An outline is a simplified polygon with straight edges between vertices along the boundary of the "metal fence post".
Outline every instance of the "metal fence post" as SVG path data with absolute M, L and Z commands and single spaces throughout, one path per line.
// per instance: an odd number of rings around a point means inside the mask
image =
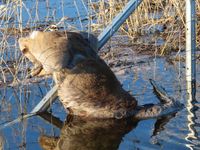
M 193 100 L 194 98 L 195 100 L 196 90 L 196 15 L 195 0 L 186 0 L 186 75 L 187 87 L 187 91 L 190 97 L 191 95 Z
M 120 27 L 131 14 L 133 13 L 143 0 L 130 0 L 123 9 L 113 20 L 103 31 L 98 37 L 98 41 L 99 41 L 98 47 L 99 49 L 102 48 L 105 44 L 110 38 Z
M 194 106 L 194 102 L 197 100 L 195 99 L 196 93 L 196 13 L 195 0 L 186 0 L 186 72 L 187 92 L 187 97 L 188 95 L 187 103 L 186 107 L 188 112 L 187 116 L 188 122 L 188 128 L 189 132 L 185 138 L 186 140 L 190 141 L 197 138 L 197 132 L 195 128 L 194 129 L 196 115 L 195 113 Z M 188 143 L 187 147 L 191 149 L 193 149 Z

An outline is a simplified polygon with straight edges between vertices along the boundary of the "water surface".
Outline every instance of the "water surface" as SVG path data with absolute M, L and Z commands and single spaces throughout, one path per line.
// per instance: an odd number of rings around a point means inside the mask
M 130 119 L 120 120 L 95 120 L 83 121 L 79 118 L 65 120 L 67 115 L 62 105 L 58 100 L 52 104 L 49 111 L 54 115 L 47 114 L 40 116 L 35 116 L 24 120 L 11 126 L 0 129 L 0 149 L 11 150 L 20 149 L 35 150 L 55 148 L 84 149 L 118 149 L 122 150 L 149 149 L 179 149 L 183 150 L 190 149 L 200 149 L 200 117 L 199 102 L 200 92 L 197 88 L 197 100 L 195 103 L 188 102 L 186 93 L 185 74 L 185 62 L 171 61 L 165 58 L 150 56 L 136 54 L 132 48 L 128 47 L 120 47 L 116 44 L 111 49 L 110 53 L 115 55 L 109 57 L 105 57 L 105 61 L 110 65 L 125 89 L 134 95 L 140 105 L 150 103 L 157 103 L 159 102 L 153 91 L 149 81 L 150 78 L 154 79 L 159 84 L 163 86 L 169 94 L 186 106 L 183 110 L 175 114 L 161 118 L 138 121 Z M 5 86 L 0 88 L 0 124 L 11 121 L 23 114 L 29 113 L 53 85 L 52 79 L 48 78 L 35 83 L 23 84 L 19 84 L 13 87 Z M 66 16 L 73 19 L 69 19 L 59 26 L 63 26 L 68 29 L 68 24 L 74 26 L 79 29 L 87 29 L 87 22 L 83 22 L 81 26 L 77 10 L 73 1 L 69 0 L 63 1 L 56 1 L 52 0 L 35 2 L 35 1 L 28 0 L 24 2 L 29 10 L 23 9 L 23 25 L 25 26 L 30 23 L 32 27 L 36 24 L 49 24 L 57 22 Z M 1 58 L 12 61 L 20 57 L 20 53 L 12 47 L 7 47 L 8 52 L 6 54 L 1 51 Z M 77 6 L 80 11 L 81 17 L 83 20 L 87 14 L 81 1 L 76 1 Z M 20 62 L 23 71 L 29 64 Z M 11 39 L 10 45 L 14 44 L 18 41 Z M 25 76 L 26 72 L 21 72 L 21 80 Z M 0 67 L 7 67 L 3 62 Z M 12 75 L 6 80 L 13 80 Z M 198 68 L 197 73 L 197 79 L 200 71 Z M 114 43 L 120 39 L 114 38 Z M 198 79 L 197 81 L 197 87 L 199 86 Z M 105 52 L 108 47 L 104 47 Z M 0 79 L 3 80 L 2 74 Z M 30 18 L 29 13 L 32 17 Z

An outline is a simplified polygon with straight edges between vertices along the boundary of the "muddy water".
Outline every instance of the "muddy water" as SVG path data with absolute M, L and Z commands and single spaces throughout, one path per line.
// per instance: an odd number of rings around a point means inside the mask
M 71 120 L 66 121 L 66 114 L 59 100 L 52 104 L 49 111 L 53 115 L 47 114 L 40 116 L 36 116 L 26 119 L 7 127 L 1 127 L 0 132 L 0 149 L 9 149 L 13 150 L 18 149 L 36 150 L 45 149 L 79 149 L 83 150 L 94 149 L 117 149 L 124 150 L 147 149 L 182 149 L 200 149 L 200 105 L 199 100 L 200 96 L 200 92 L 198 88 L 197 89 L 197 102 L 191 103 L 187 101 L 185 81 L 185 63 L 177 61 L 169 61 L 168 59 L 155 56 L 138 55 L 135 49 L 128 47 L 123 47 L 118 44 L 120 36 L 113 39 L 111 50 L 105 55 L 108 46 L 104 47 L 100 54 L 116 74 L 126 90 L 131 92 L 136 98 L 139 104 L 154 103 L 159 102 L 153 91 L 152 87 L 149 82 L 150 77 L 165 88 L 167 92 L 177 100 L 183 103 L 186 107 L 178 113 L 168 116 L 156 119 L 151 119 L 139 121 L 130 119 L 122 120 L 118 121 L 114 120 L 93 120 L 83 121 L 79 118 L 75 118 Z M 26 83 L 11 87 L 5 87 L 0 89 L 0 124 L 11 121 L 23 114 L 30 112 L 53 85 L 52 79 L 43 79 L 36 83 Z M 45 21 L 45 19 L 59 21 L 63 16 L 70 16 L 73 20 L 68 20 L 70 24 L 77 26 L 77 28 L 81 28 L 79 21 L 76 17 L 77 13 L 74 7 L 73 1 L 55 1 L 39 1 L 38 12 L 36 10 L 36 5 L 35 1 L 24 1 L 30 9 L 30 13 L 34 16 L 34 20 Z M 25 10 L 24 9 L 24 23 L 29 20 Z M 61 3 L 66 8 L 63 14 Z M 83 8 L 79 1 L 77 1 L 77 6 Z M 197 74 L 198 80 L 200 70 L 198 68 Z M 84 9 L 80 9 L 82 14 L 84 15 Z M 48 6 L 51 6 L 51 9 L 44 9 Z M 199 85 L 199 81 L 197 80 L 197 88 Z M 127 40 L 124 38 L 123 43 Z

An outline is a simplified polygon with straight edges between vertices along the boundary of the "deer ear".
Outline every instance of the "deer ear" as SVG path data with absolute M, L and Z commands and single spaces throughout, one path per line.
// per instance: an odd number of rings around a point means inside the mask
M 24 53 L 28 52 L 31 42 L 31 39 L 27 38 L 21 38 L 18 40 L 20 51 L 21 49 L 22 53 Z

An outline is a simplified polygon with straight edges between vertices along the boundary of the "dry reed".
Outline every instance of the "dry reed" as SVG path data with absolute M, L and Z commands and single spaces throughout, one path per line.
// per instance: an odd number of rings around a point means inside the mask
M 157 0 L 153 1 L 149 0 L 144 0 L 139 7 L 128 19 L 119 30 L 124 33 L 130 37 L 130 45 L 133 45 L 137 51 L 141 52 L 152 51 L 152 54 L 157 48 L 160 55 L 168 54 L 174 51 L 185 50 L 185 1 L 179 0 Z M 98 27 L 104 27 L 110 23 L 113 18 L 124 6 L 129 0 L 110 0 L 106 1 L 104 0 L 100 0 L 100 2 L 95 4 L 96 11 L 98 12 Z M 197 16 L 197 47 L 200 48 L 200 0 L 196 0 Z

